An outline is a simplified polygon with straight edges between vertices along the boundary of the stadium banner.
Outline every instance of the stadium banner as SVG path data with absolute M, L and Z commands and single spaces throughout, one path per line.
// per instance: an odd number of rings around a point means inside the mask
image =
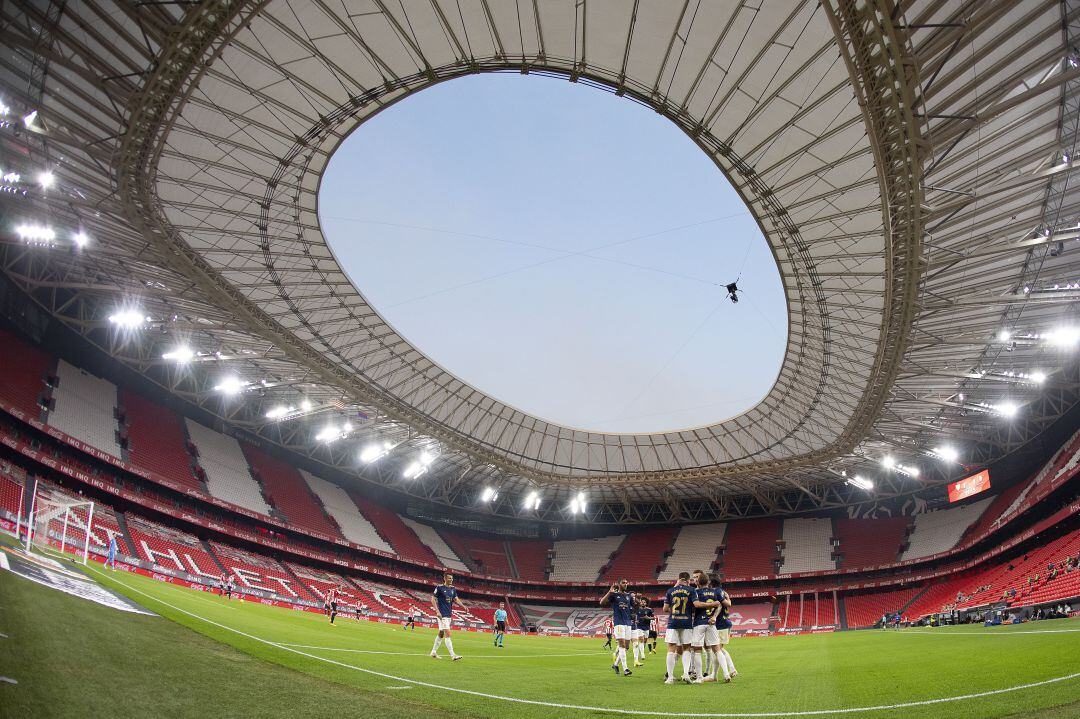
M 41 464 L 101 490 L 174 517 L 233 536 L 262 544 L 293 554 L 384 577 L 425 584 L 431 578 L 346 560 L 309 548 L 246 532 L 236 524 L 223 525 L 136 492 L 125 490 L 107 476 L 91 475 L 81 469 L 86 465 L 69 456 L 70 464 L 50 451 L 36 448 L 27 440 L 2 433 L 0 443 Z M 1080 429 L 1043 466 L 1021 494 L 1022 499 L 1007 514 L 997 519 L 980 535 L 966 538 L 950 550 L 925 557 L 863 568 L 867 571 L 901 568 L 913 564 L 925 564 L 962 552 L 1020 516 L 1080 471 Z M 258 514 L 193 490 L 176 486 L 170 480 L 106 454 L 44 424 L 5 402 L 0 401 L 0 409 L 20 421 L 75 449 L 144 479 L 232 512 L 292 531 L 297 531 L 273 518 Z M 506 592 L 506 586 L 529 585 L 527 581 L 461 572 L 461 577 L 496 582 L 501 586 L 497 588 L 478 586 L 469 587 L 470 593 L 521 600 L 574 601 L 596 599 L 591 593 L 569 597 L 540 591 Z M 933 578 L 960 571 L 1015 544 L 1015 538 L 976 559 L 932 571 L 925 571 L 903 579 L 845 584 L 845 589 L 874 588 Z M 754 577 L 726 577 L 728 583 L 756 580 L 782 580 L 810 577 L 823 578 L 845 574 L 844 569 Z M 384 556 L 406 564 L 431 568 L 429 564 L 414 561 L 327 536 L 326 541 L 369 555 Z M 573 586 L 588 592 L 588 587 L 607 588 L 604 583 L 547 582 L 546 586 L 556 587 Z M 730 592 L 733 598 L 761 597 L 775 592 Z M 813 586 L 795 590 L 803 593 L 815 591 Z M 820 586 L 819 591 L 836 588 L 830 584 Z M 301 532 L 320 539 L 315 533 Z M 794 593 L 782 590 L 779 594 Z
M 949 502 L 953 503 L 986 491 L 991 488 L 989 470 L 984 470 L 976 474 L 957 481 L 948 485 L 948 494 Z

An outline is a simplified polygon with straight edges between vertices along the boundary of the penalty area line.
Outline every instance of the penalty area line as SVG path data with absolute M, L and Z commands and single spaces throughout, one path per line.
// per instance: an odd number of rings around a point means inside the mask
M 1000 689 L 949 697 L 883 705 L 815 710 L 768 712 L 730 712 L 724 713 L 651 711 L 559 703 L 505 696 L 447 686 L 398 676 L 315 655 L 302 650 L 267 640 L 185 610 L 117 579 L 113 579 L 119 584 L 162 605 L 187 616 L 259 643 L 314 660 L 393 681 L 471 696 L 520 704 L 623 715 L 643 716 L 727 718 L 735 719 L 765 717 L 817 716 L 862 713 L 891 710 L 948 703 L 992 696 L 1039 687 L 1080 678 L 1080 672 L 1036 682 Z M 107 576 L 95 567 L 90 569 L 97 573 Z

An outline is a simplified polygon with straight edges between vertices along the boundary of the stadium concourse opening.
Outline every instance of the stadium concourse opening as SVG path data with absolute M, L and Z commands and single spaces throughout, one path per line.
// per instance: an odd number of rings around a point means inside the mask
M 319 218 L 329 246 L 355 286 L 390 325 L 436 363 L 470 385 L 532 415 L 570 427 L 602 432 L 656 432 L 711 425 L 746 412 L 770 392 L 784 359 L 788 328 L 787 305 L 776 261 L 752 213 L 716 165 L 683 131 L 654 111 L 594 87 L 545 76 L 493 73 L 444 82 L 390 106 L 359 126 L 336 148 L 319 186 Z M 726 286 L 738 278 L 743 304 L 732 306 Z

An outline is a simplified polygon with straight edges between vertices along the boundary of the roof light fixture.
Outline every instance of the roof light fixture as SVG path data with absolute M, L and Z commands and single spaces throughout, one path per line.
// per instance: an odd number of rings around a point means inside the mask
M 32 243 L 51 242 L 55 239 L 55 231 L 51 228 L 43 225 L 23 224 L 15 228 L 21 240 Z
M 389 442 L 383 442 L 382 444 L 374 443 L 367 446 L 361 451 L 359 457 L 362 462 L 369 464 L 378 460 L 387 455 L 394 446 Z
M 175 349 L 165 353 L 162 356 L 163 359 L 176 361 L 177 363 L 184 364 L 190 362 L 195 356 L 194 351 L 185 346 L 180 346 Z
M 227 396 L 233 396 L 240 393 L 249 383 L 234 375 L 223 378 L 218 384 L 214 386 L 214 390 L 218 391 Z
M 947 445 L 943 445 L 932 450 L 933 453 L 942 459 L 949 462 L 957 462 L 959 458 L 959 452 L 954 448 Z
M 872 481 L 859 475 L 856 475 L 846 480 L 846 483 L 869 492 L 873 489 L 874 485 Z
M 123 329 L 136 329 L 151 321 L 151 318 L 138 309 L 121 310 L 109 316 L 108 320 L 112 323 Z

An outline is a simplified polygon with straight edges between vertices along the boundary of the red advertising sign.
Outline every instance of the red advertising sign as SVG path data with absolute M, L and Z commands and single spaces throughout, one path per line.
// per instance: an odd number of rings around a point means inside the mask
M 957 481 L 948 486 L 948 494 L 950 503 L 958 501 L 990 489 L 990 479 L 988 470 L 984 470 L 979 473 Z

